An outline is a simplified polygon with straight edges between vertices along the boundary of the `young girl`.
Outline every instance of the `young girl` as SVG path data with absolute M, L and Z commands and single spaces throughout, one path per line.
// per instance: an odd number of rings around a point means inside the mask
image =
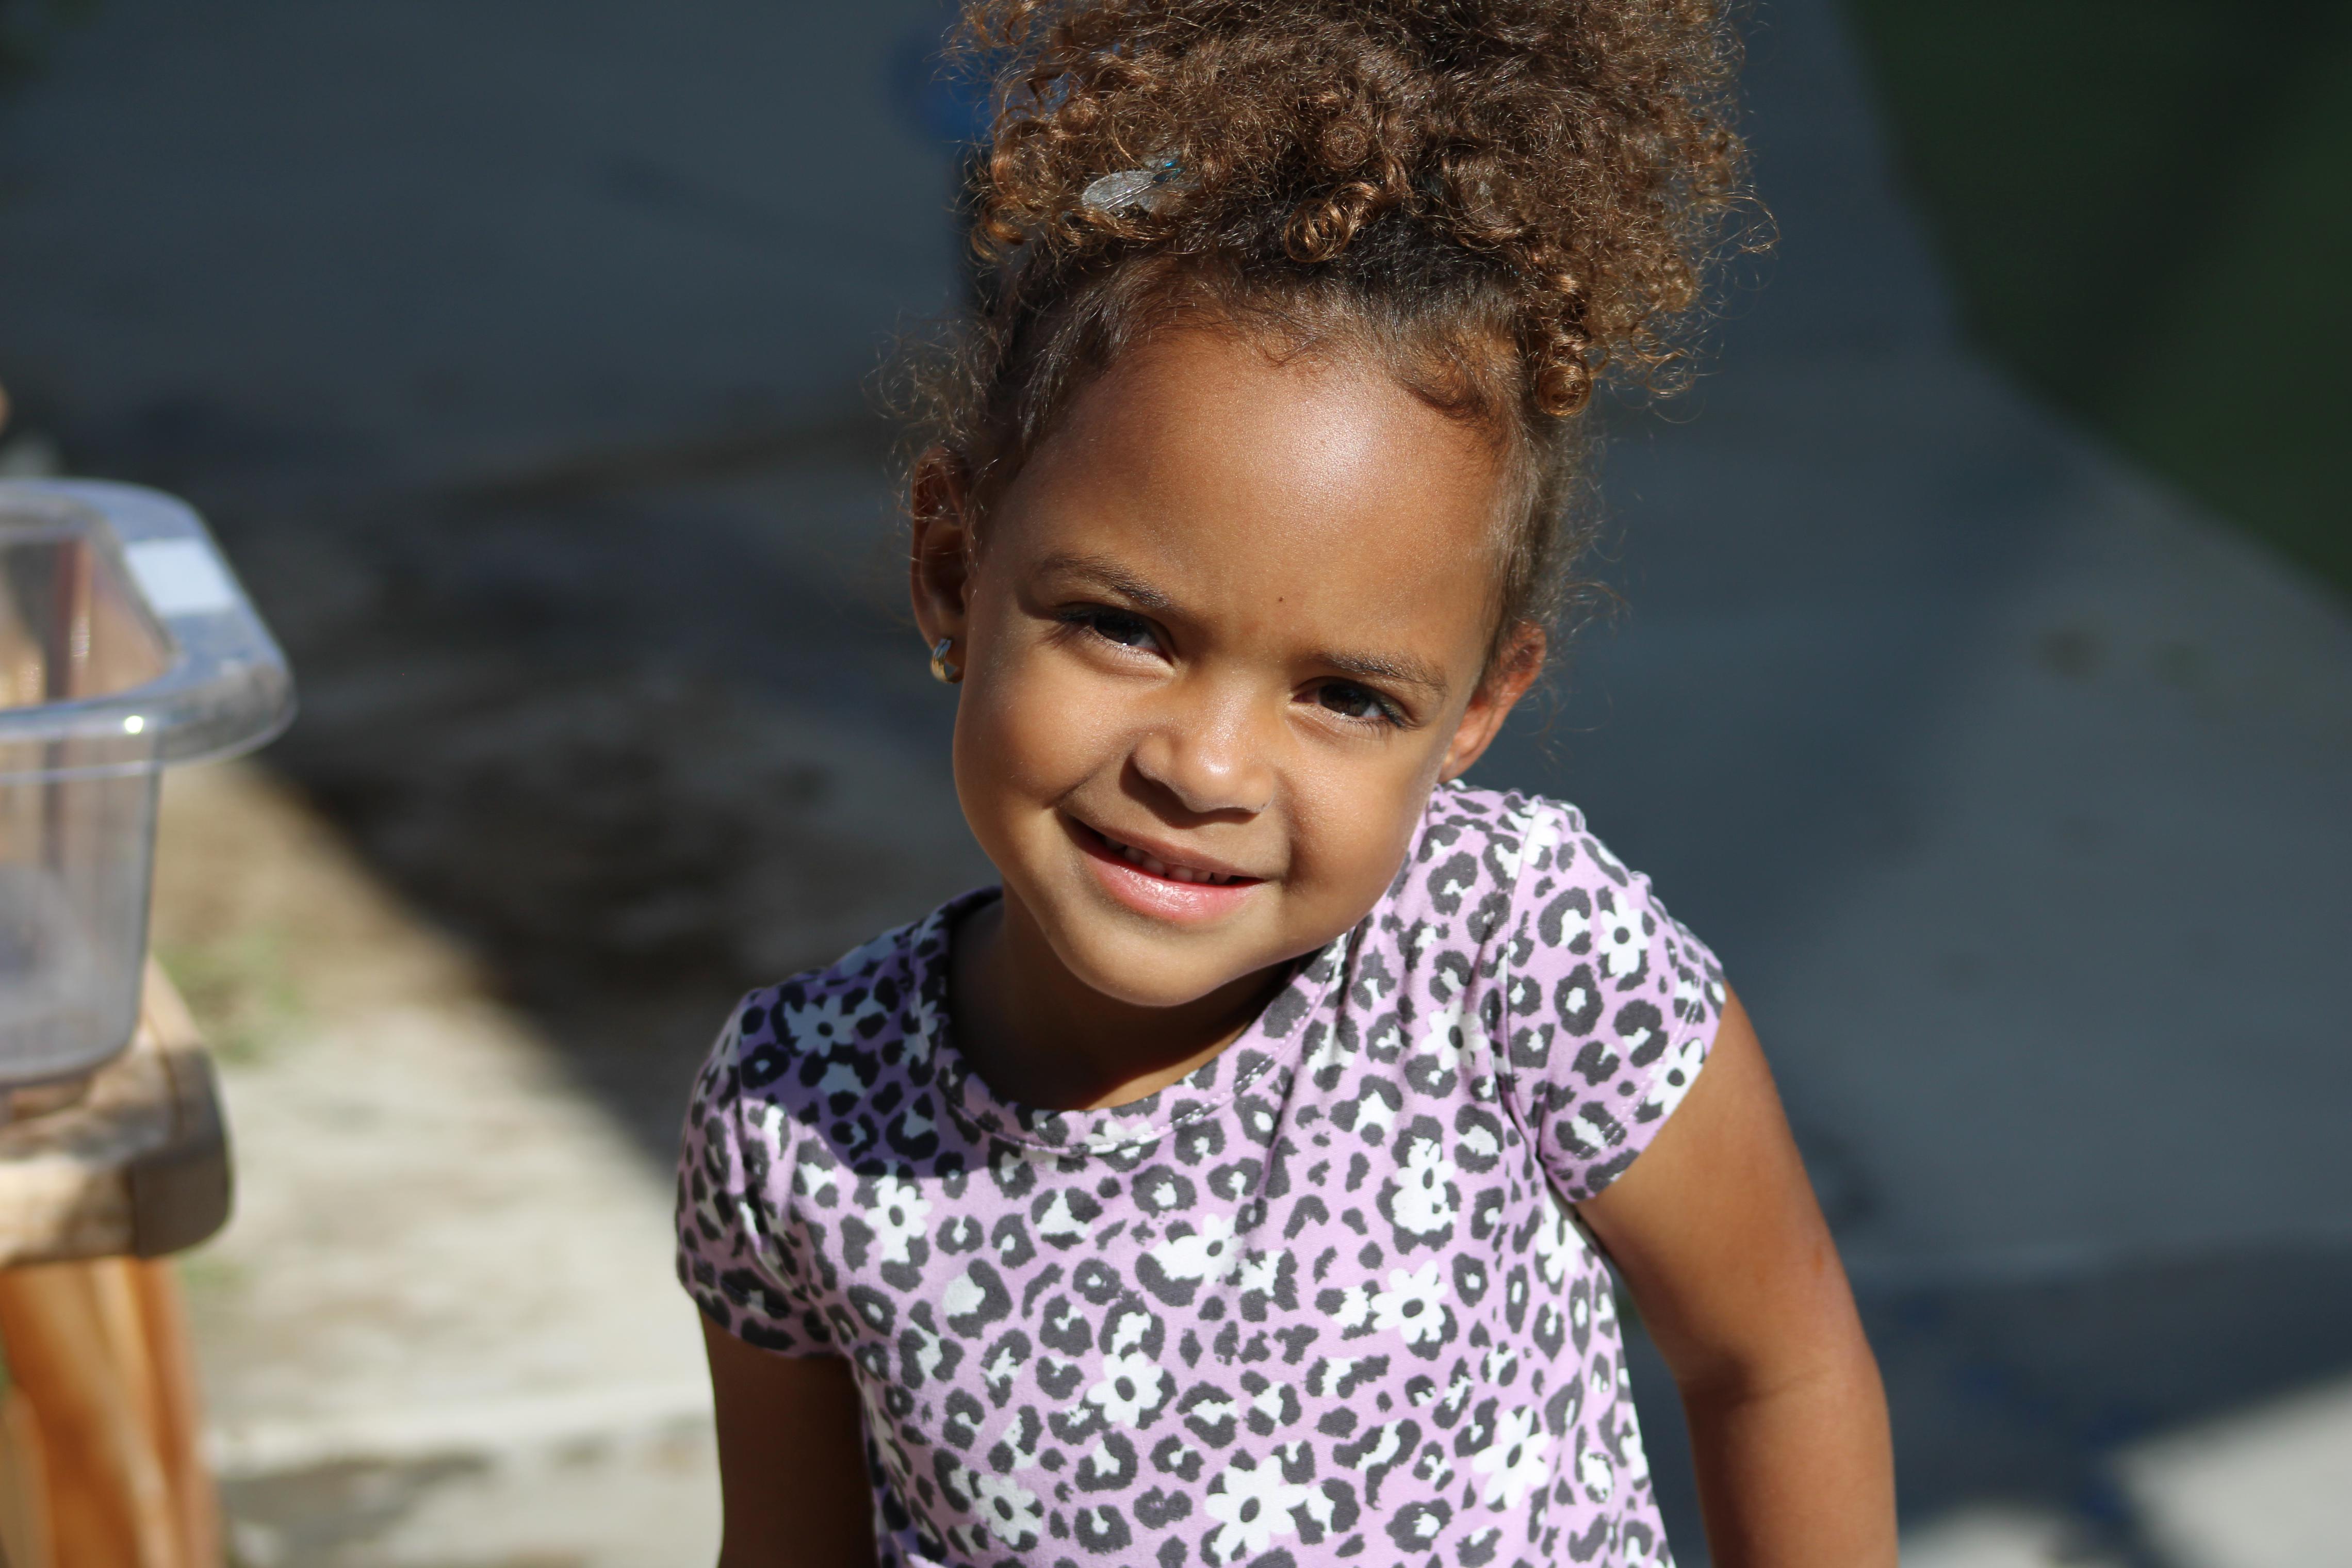
M 1599 370 L 1660 367 L 1740 174 L 1726 102 L 1734 42 L 1710 0 L 976 0 L 967 19 L 979 47 L 1012 64 L 976 205 L 991 263 L 980 319 L 933 377 L 940 414 L 912 483 L 914 608 L 937 675 L 959 689 L 953 769 L 964 814 L 1003 880 L 740 1004 L 699 1079 L 681 1166 L 680 1273 L 703 1310 L 717 1396 L 729 1564 L 1527 1565 L 1668 1561 L 1624 1373 L 1612 1263 L 1680 1384 L 1718 1564 L 1892 1564 L 1889 1446 L 1877 1376 L 1754 1037 L 1710 954 L 1563 805 L 1458 784 L 1537 676 L 1574 536 L 1578 416 Z

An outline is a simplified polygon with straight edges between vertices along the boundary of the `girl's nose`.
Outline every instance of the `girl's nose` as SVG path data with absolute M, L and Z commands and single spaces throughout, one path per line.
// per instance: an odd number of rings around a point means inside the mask
M 1274 796 L 1275 778 L 1270 738 L 1259 732 L 1244 702 L 1230 701 L 1182 707 L 1143 734 L 1133 753 L 1134 765 L 1144 779 L 1166 792 L 1187 813 L 1199 816 L 1254 816 L 1266 809 Z

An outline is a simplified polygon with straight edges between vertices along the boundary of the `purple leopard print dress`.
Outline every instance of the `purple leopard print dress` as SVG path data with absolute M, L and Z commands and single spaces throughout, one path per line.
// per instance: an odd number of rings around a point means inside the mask
M 783 1354 L 849 1357 L 861 1394 L 884 1564 L 1371 1566 L 1666 1563 L 1603 1262 L 1568 1209 L 1621 1174 L 1677 1104 L 1709 1048 L 1726 994 L 1713 956 L 1586 832 L 1576 811 L 1539 798 L 1439 788 L 1395 884 L 1357 928 L 1309 960 L 1231 1047 L 1177 1085 L 1113 1110 L 1046 1111 L 1004 1103 L 962 1064 L 946 1028 L 947 932 L 983 891 L 742 1003 L 699 1078 L 681 1164 L 679 1274 L 707 1315 L 747 1342 Z

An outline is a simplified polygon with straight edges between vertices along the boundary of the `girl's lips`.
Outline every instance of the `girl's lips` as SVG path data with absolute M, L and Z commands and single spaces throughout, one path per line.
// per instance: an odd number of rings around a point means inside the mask
M 1086 825 L 1071 821 L 1072 833 L 1098 883 L 1115 900 L 1146 917 L 1181 923 L 1207 923 L 1223 918 L 1242 905 L 1263 880 L 1236 875 L 1222 881 L 1207 879 L 1223 873 L 1199 872 L 1190 868 L 1172 866 L 1124 846 Z

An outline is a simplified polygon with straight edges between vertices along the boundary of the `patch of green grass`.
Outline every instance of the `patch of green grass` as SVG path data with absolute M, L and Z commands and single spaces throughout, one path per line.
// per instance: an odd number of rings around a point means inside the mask
M 2338 0 L 1989 0 L 1969 6 L 1923 6 L 1911 0 L 1847 0 L 1897 146 L 1978 340 L 2036 389 L 2146 466 L 2348 592 L 2352 592 L 2352 443 L 2340 433 L 2352 411 L 2345 368 L 2352 351 L 2352 7 Z
M 299 1023 L 304 1012 L 301 995 L 292 978 L 282 936 L 272 929 L 237 931 L 212 940 L 173 944 L 158 949 L 157 959 L 180 992 L 208 1046 L 225 1063 L 238 1064 L 259 1059 Z
M 174 1261 L 182 1288 L 192 1297 L 231 1297 L 242 1291 L 249 1282 L 249 1272 L 244 1266 L 219 1254 L 215 1248 L 202 1247 L 178 1256 Z

